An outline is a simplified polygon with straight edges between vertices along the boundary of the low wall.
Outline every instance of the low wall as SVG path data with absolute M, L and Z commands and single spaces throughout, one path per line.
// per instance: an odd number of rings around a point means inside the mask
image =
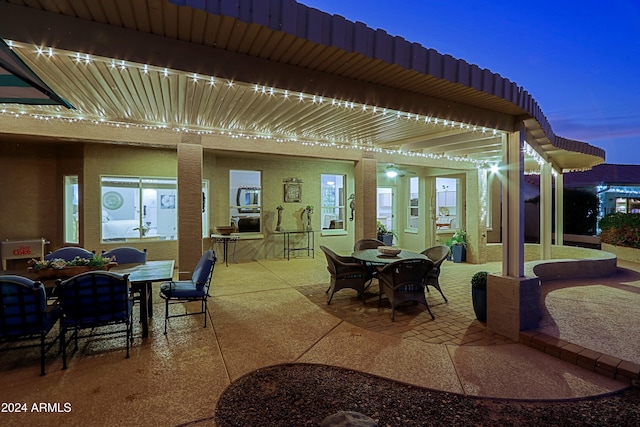
M 605 250 L 600 250 L 571 246 L 551 246 L 551 253 L 552 259 L 546 260 L 540 260 L 540 244 L 525 244 L 524 250 L 525 262 L 525 276 L 538 276 L 542 282 L 551 280 L 604 277 L 615 273 L 617 269 L 617 255 Z M 502 243 L 487 244 L 488 261 L 502 261 Z
M 640 263 L 640 249 L 612 245 L 610 244 L 602 243 L 602 249 L 605 251 L 610 252 L 616 255 L 618 259 L 628 261 Z

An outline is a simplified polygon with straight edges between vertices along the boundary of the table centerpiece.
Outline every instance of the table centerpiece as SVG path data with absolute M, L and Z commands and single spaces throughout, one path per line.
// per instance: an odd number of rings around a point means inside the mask
M 68 278 L 92 270 L 108 270 L 118 264 L 110 257 L 104 257 L 100 255 L 94 255 L 90 258 L 86 258 L 76 257 L 72 260 L 68 261 L 58 258 L 49 260 L 39 260 L 33 259 L 29 261 L 28 271 L 35 274 L 37 278 L 42 280 L 47 279 Z

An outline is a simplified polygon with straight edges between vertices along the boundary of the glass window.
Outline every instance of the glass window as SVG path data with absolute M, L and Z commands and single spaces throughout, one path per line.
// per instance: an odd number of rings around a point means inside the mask
M 131 177 L 120 177 L 106 176 L 101 178 L 102 212 L 102 241 L 123 241 L 148 237 L 158 238 L 162 240 L 175 240 L 177 236 L 177 184 L 176 179 Z
M 64 229 L 65 243 L 79 243 L 79 197 L 78 176 L 64 176 Z
M 412 229 L 418 229 L 419 219 L 418 195 L 419 195 L 419 177 L 410 177 L 409 180 L 409 203 L 407 209 L 407 228 Z
M 209 220 L 208 209 L 209 181 L 204 179 L 202 186 L 202 238 L 209 238 Z
M 321 192 L 322 196 L 321 217 L 321 226 L 322 230 L 331 229 L 345 230 L 345 175 L 321 174 Z
M 437 215 L 436 226 L 438 230 L 454 230 L 460 227 L 459 221 L 458 202 L 458 196 L 459 180 L 455 178 L 436 178 L 436 211 Z
M 484 194 L 484 211 L 487 229 L 492 229 L 492 188 L 494 181 L 492 181 L 496 178 L 495 174 L 488 172 L 488 175 L 485 175 L 485 180 L 480 184 L 486 186 L 486 190 L 480 194 Z
M 230 170 L 230 191 L 229 195 L 230 205 L 230 223 L 234 224 L 240 233 L 261 233 L 261 172 L 249 170 Z

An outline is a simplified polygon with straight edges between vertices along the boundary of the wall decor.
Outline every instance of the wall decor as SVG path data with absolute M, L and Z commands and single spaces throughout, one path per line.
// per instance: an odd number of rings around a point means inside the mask
M 124 203 L 124 199 L 122 195 L 118 192 L 114 191 L 108 191 L 103 195 L 102 200 L 103 207 L 109 210 L 116 210 L 122 207 Z
M 161 195 L 160 204 L 160 209 L 174 209 L 176 208 L 175 195 Z
M 289 178 L 284 180 L 284 202 L 289 203 L 300 203 L 302 198 L 302 180 L 298 178 Z

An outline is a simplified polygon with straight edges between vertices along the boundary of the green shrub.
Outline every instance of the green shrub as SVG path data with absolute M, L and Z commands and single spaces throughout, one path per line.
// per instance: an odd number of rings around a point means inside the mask
M 599 227 L 601 230 L 600 239 L 602 243 L 606 243 L 618 246 L 630 247 L 635 248 L 640 248 L 640 214 L 617 213 L 607 214 L 599 221 Z
M 486 289 L 487 283 L 487 278 L 488 272 L 484 271 L 481 271 L 474 274 L 471 279 L 471 283 L 472 287 L 480 289 Z

